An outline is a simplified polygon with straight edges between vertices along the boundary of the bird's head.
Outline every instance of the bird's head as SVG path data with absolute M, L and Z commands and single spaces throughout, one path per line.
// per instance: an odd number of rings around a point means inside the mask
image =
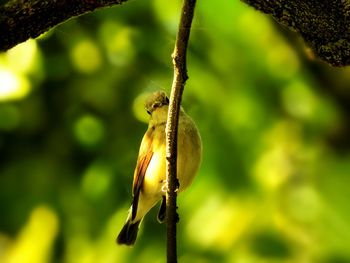
M 169 104 L 169 100 L 165 92 L 163 91 L 159 91 L 152 93 L 146 100 L 145 104 L 145 108 L 148 114 L 152 115 L 152 114 L 156 109 L 161 108 L 164 106 L 168 106 Z

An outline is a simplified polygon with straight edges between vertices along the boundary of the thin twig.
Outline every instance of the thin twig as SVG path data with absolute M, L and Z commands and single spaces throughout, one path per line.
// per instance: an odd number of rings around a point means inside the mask
M 177 263 L 176 224 L 178 220 L 176 197 L 177 197 L 176 190 L 178 186 L 177 171 L 177 145 L 178 123 L 181 99 L 186 80 L 188 79 L 186 61 L 186 54 L 194 11 L 196 0 L 184 0 L 175 46 L 174 51 L 172 55 L 174 68 L 174 76 L 172 85 L 166 130 L 166 137 L 167 175 L 168 188 L 166 200 L 167 208 L 166 207 L 167 227 L 167 263 Z

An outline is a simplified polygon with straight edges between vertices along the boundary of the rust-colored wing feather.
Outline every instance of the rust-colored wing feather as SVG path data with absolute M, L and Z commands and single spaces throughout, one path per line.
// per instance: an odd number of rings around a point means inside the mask
M 149 164 L 152 158 L 153 154 L 153 150 L 152 145 L 154 129 L 149 129 L 146 133 L 142 141 L 141 145 L 138 159 L 134 174 L 133 186 L 133 190 L 132 213 L 132 218 L 130 219 L 134 220 L 136 216 L 139 198 L 140 192 L 142 190 L 142 186 L 145 175 Z

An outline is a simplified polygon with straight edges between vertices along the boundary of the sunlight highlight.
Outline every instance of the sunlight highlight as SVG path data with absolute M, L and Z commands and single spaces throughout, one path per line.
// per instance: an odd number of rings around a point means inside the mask
M 118 228 L 115 226 L 120 226 L 124 223 L 127 207 L 123 207 L 115 213 L 111 215 L 105 225 L 101 227 L 98 236 L 92 239 L 85 231 L 77 230 L 77 227 L 73 228 L 73 233 L 71 232 L 66 244 L 67 251 L 64 262 L 67 263 L 93 263 L 102 262 L 106 263 L 127 262 L 128 255 L 132 254 L 134 251 L 122 246 L 117 246 L 114 241 L 116 237 Z M 151 260 L 144 260 L 144 262 L 151 262 Z
M 20 75 L 15 74 L 14 72 L 4 69 L 0 69 L 0 102 L 7 101 L 15 100 L 19 100 L 25 98 L 29 93 L 31 89 L 31 87 L 30 83 L 27 78 Z
M 271 21 L 261 14 L 252 9 L 244 11 L 238 18 L 237 27 L 239 30 L 240 37 L 252 45 L 258 45 L 264 49 L 268 49 L 271 44 L 271 37 L 274 37 L 275 33 L 272 26 Z
M 86 146 L 93 146 L 99 143 L 103 139 L 105 132 L 104 126 L 100 119 L 97 118 L 91 115 L 87 115 L 89 114 L 83 116 L 76 121 L 74 125 L 74 134 L 79 143 Z
M 165 6 L 163 1 L 161 0 L 153 0 L 152 3 L 153 7 L 153 11 L 156 17 L 161 24 L 171 33 L 176 33 L 178 24 L 179 22 L 179 18 L 178 14 L 180 13 L 181 7 L 181 3 L 178 1 L 169 1 Z
M 30 218 L 28 222 L 21 231 L 17 239 L 5 258 L 4 263 L 43 263 L 50 262 L 50 254 L 54 240 L 57 234 L 59 226 L 57 215 L 49 208 L 45 206 L 39 206 L 32 211 Z
M 269 48 L 267 54 L 267 66 L 271 73 L 272 74 L 277 77 L 280 78 L 290 79 L 294 77 L 300 68 L 300 63 L 295 51 L 287 44 L 283 42 L 283 40 L 278 38 L 274 44 L 273 48 Z
M 40 73 L 36 75 L 39 76 L 40 74 L 41 65 L 40 54 L 39 49 L 35 40 L 29 40 L 25 42 L 18 45 L 4 53 L 0 54 L 0 102 L 18 100 L 24 99 L 30 92 L 32 88 L 31 83 L 27 75 L 34 73 Z
M 103 195 L 107 190 L 113 176 L 113 172 L 109 166 L 101 162 L 96 162 L 91 165 L 85 172 L 82 179 L 82 189 L 85 194 L 90 197 L 94 199 L 97 199 L 103 196 Z
M 85 39 L 86 40 L 82 40 L 75 45 L 72 49 L 70 54 L 73 64 L 76 69 L 77 70 L 82 73 L 89 74 L 96 72 L 102 65 L 102 59 L 100 51 L 96 44 L 93 41 Z
M 269 190 L 275 190 L 296 173 L 297 165 L 301 158 L 299 155 L 301 145 L 299 135 L 300 131 L 298 126 L 288 122 L 280 121 L 266 135 L 265 139 L 266 149 L 257 161 L 253 170 L 254 177 L 262 186 Z
M 299 118 L 306 119 L 311 118 L 315 111 L 317 103 L 317 98 L 310 87 L 304 82 L 297 80 L 295 80 L 283 89 L 282 98 L 283 103 L 286 110 L 292 115 Z
M 99 31 L 101 40 L 105 47 L 107 54 L 108 58 L 111 62 L 113 64 L 117 66 L 124 66 L 132 62 L 135 55 L 135 47 L 133 42 L 133 38 L 135 34 L 136 30 L 131 27 L 120 24 L 113 21 L 108 21 L 101 25 L 100 32 Z
M 18 73 L 27 74 L 33 72 L 33 69 L 35 69 L 35 64 L 39 58 L 39 50 L 36 41 L 32 39 L 20 44 L 9 50 L 5 53 L 8 65 L 11 70 Z
M 206 248 L 214 249 L 218 251 L 226 251 L 230 249 L 234 243 L 240 239 L 251 223 L 255 215 L 254 203 L 244 200 L 237 200 L 231 197 L 228 201 L 226 196 L 225 198 L 212 197 L 210 199 L 205 201 L 205 206 L 202 206 L 201 209 L 196 212 L 187 226 L 187 234 L 189 239 L 191 239 L 201 247 Z

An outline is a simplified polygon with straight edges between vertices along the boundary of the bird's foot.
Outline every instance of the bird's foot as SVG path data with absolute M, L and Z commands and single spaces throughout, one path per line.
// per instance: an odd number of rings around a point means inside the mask
M 162 185 L 161 190 L 164 194 L 166 193 L 168 189 L 168 185 L 167 180 L 163 180 L 161 181 Z
M 168 189 L 168 182 L 166 179 L 161 181 L 162 185 L 161 190 L 163 193 L 166 193 Z M 176 181 L 176 187 L 175 192 L 178 192 L 180 187 L 180 184 L 178 178 Z

